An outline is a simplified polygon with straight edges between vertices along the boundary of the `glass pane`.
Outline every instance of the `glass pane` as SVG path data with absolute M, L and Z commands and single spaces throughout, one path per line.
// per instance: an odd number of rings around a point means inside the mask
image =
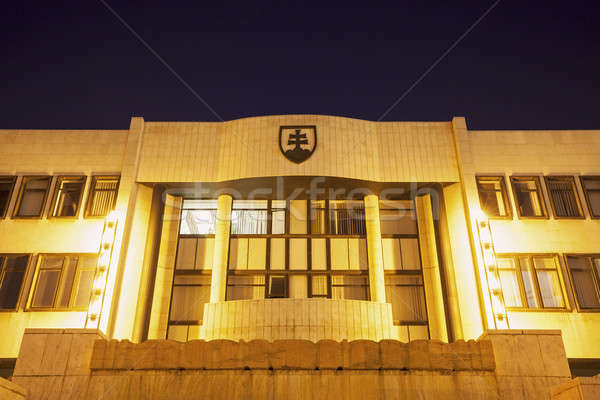
M 366 234 L 366 229 L 364 208 L 355 207 L 351 204 L 347 204 L 347 209 L 342 202 L 330 201 L 329 228 L 329 234 L 352 235 L 362 235 Z
M 203 318 L 204 304 L 210 301 L 210 286 L 174 286 L 169 320 L 172 321 L 202 321 Z
M 174 278 L 174 285 L 198 285 L 211 286 L 211 275 L 207 274 L 201 274 L 203 275 L 197 274 L 190 275 L 184 274 L 176 274 Z
M 574 190 L 573 182 L 571 178 L 549 178 L 547 182 L 550 196 L 554 206 L 554 210 L 557 216 L 562 217 L 572 217 L 581 216 L 581 214 Z
M 594 191 L 588 191 L 588 197 L 591 208 L 591 212 L 593 216 L 598 217 L 600 217 L 600 190 L 596 190 Z
M 59 182 L 60 187 L 54 211 L 54 216 L 75 216 L 78 210 L 81 193 L 83 186 L 83 180 L 63 180 Z
M 328 292 L 327 287 L 327 276 L 323 275 L 315 275 L 317 276 L 312 276 L 312 289 L 311 287 L 312 292 L 312 296 L 327 296 Z
M 311 234 L 326 234 L 326 227 L 325 208 L 324 210 L 325 205 L 325 201 L 311 201 Z
M 276 211 L 272 211 L 272 234 L 285 234 L 285 210 L 280 210 Z
M 77 269 L 78 257 L 67 257 L 67 263 L 64 270 L 62 280 L 61 282 L 62 290 L 57 306 L 60 307 L 68 307 L 74 280 Z
M 39 272 L 38 281 L 32 303 L 32 307 L 54 307 L 54 297 L 56 293 L 60 276 L 60 271 L 54 270 L 40 270 Z
M 88 208 L 88 212 L 90 216 L 104 216 L 112 209 L 116 198 L 119 179 L 115 178 L 97 178 L 94 182 L 94 190 Z
M 217 214 L 216 210 L 183 210 L 182 215 L 180 231 L 180 234 L 192 234 L 199 235 L 214 234 L 215 232 L 216 218 Z
M 596 290 L 591 270 L 572 270 L 573 284 L 574 284 L 575 290 L 580 307 L 585 308 L 591 308 L 600 307 L 600 299 Z
M 182 342 L 186 342 L 188 338 L 188 330 L 189 326 L 187 325 L 170 325 L 168 329 L 167 339 Z
M 267 200 L 234 200 L 233 203 L 233 207 L 231 207 L 235 210 L 240 209 L 267 209 L 268 204 Z
M 364 276 L 352 275 L 334 275 L 332 278 L 332 298 L 335 299 L 368 300 L 369 299 L 368 284 L 368 278 Z
M 179 242 L 178 246 L 177 253 L 176 269 L 180 270 L 185 269 L 194 269 L 195 261 L 197 239 L 193 238 L 179 238 Z
M 8 181 L 0 181 L 0 216 L 4 215 L 8 207 L 10 199 L 10 195 L 12 190 L 13 185 L 13 181 L 12 180 Z
M 307 284 L 308 280 L 306 275 L 289 275 L 289 298 L 307 298 L 308 288 Z
M 78 282 L 76 282 L 76 291 L 73 303 L 73 307 L 80 308 L 88 306 L 90 299 L 91 290 L 93 282 L 95 271 L 93 270 L 81 270 L 78 278 Z
M 401 245 L 402 261 L 402 265 L 404 270 L 417 270 L 421 268 L 418 241 L 417 239 L 406 239 L 402 238 L 404 239 L 400 239 Z
M 536 269 L 556 269 L 556 262 L 554 257 L 534 257 L 534 265 Z
M 21 203 L 19 209 L 18 216 L 37 216 L 41 215 L 45 193 L 46 192 L 40 191 L 25 191 L 22 196 Z
M 595 258 L 597 259 L 593 259 L 594 266 L 596 271 L 596 275 L 600 281 L 600 258 Z M 600 285 L 600 282 L 599 283 Z
M 557 270 L 551 271 L 539 270 L 536 271 L 541 293 L 543 306 L 546 307 L 560 308 L 564 307 L 564 302 Z
M 416 217 L 412 209 L 391 210 L 385 209 L 380 209 L 380 220 L 381 232 L 383 235 L 390 234 L 417 234 L 417 228 Z
M 27 179 L 25 186 L 25 190 L 44 190 L 47 188 L 50 178 L 35 178 L 33 179 Z
M 528 181 L 518 181 L 514 183 L 515 187 L 515 192 L 517 199 L 517 204 L 520 210 L 520 214 L 523 216 L 543 216 L 543 214 L 539 196 L 537 190 L 537 182 L 533 180 Z
M 231 234 L 267 234 L 267 210 L 232 210 Z
M 523 307 L 521 297 L 520 290 L 517 278 L 516 271 L 512 270 L 500 270 L 499 272 L 502 289 L 505 303 L 506 307 Z
M 64 257 L 50 256 L 44 256 L 40 267 L 41 268 L 45 269 L 50 268 L 57 268 L 61 269 L 63 265 L 64 259 Z
M 506 211 L 505 211 L 500 182 L 496 181 L 479 181 L 479 192 L 481 208 L 489 217 L 506 215 Z
M 264 298 L 265 275 L 229 275 L 228 282 L 226 300 L 232 300 L 261 299 Z
M 528 307 L 533 308 L 538 308 L 539 304 L 536 296 L 535 291 L 533 280 L 531 273 L 529 269 L 522 269 L 522 276 L 525 293 L 528 305 Z
M 386 297 L 392 305 L 393 321 L 426 321 L 426 310 L 423 286 L 398 286 L 387 284 L 389 281 L 386 276 Z
M 186 210 L 191 209 L 209 209 L 216 210 L 217 208 L 217 200 L 203 200 L 187 199 L 183 201 L 182 209 Z
M 283 298 L 287 297 L 286 280 L 285 276 L 270 276 L 269 287 L 269 298 Z
M 26 269 L 28 257 L 26 256 L 21 256 L 17 257 L 6 257 L 6 271 L 1 283 L 0 290 L 0 308 L 15 309 L 17 305 L 19 294 Z M 0 268 L 4 260 L 4 257 L 0 257 Z

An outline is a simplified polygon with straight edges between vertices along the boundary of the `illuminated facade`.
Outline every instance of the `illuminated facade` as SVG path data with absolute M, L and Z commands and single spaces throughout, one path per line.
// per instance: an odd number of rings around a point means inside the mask
M 357 340 L 413 342 L 425 339 L 452 343 L 506 331 L 561 330 L 565 350 L 573 368 L 600 358 L 600 131 L 469 131 L 463 117 L 447 122 L 376 122 L 316 115 L 291 115 L 248 118 L 225 122 L 149 122 L 133 117 L 129 130 L 101 131 L 0 131 L 0 326 L 6 334 L 0 344 L 0 356 L 8 366 L 18 355 L 25 329 L 94 329 L 107 338 L 137 342 L 166 338 L 182 342 L 224 339 L 248 342 L 255 340 Z M 15 380 L 27 388 L 26 378 Z

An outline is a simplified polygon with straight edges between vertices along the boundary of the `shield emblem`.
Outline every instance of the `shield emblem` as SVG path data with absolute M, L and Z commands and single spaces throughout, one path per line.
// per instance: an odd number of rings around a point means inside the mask
M 305 125 L 303 126 L 280 126 L 279 135 L 279 144 L 282 154 L 289 160 L 298 164 L 304 161 L 310 157 L 316 149 L 317 139 L 316 126 L 312 125 Z

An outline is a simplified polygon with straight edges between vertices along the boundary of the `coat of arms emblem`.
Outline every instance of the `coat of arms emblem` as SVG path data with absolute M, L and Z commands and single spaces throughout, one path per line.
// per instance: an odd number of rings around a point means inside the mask
M 310 157 L 316 149 L 317 139 L 316 126 L 312 125 L 308 125 L 306 126 L 281 126 L 279 132 L 279 144 L 282 154 L 289 160 L 298 164 L 304 161 Z

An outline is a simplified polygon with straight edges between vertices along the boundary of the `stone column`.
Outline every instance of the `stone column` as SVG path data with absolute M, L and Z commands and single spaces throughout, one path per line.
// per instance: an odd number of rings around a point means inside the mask
M 232 201 L 232 197 L 228 195 L 220 195 L 218 199 L 218 204 L 215 234 L 213 263 L 212 270 L 211 291 L 210 302 L 213 303 L 225 300 L 226 285 L 228 262 L 229 243 L 231 219 Z
M 371 301 L 382 303 L 386 303 L 385 292 L 384 269 L 382 247 L 381 233 L 379 211 L 379 198 L 375 195 L 369 195 L 364 197 L 366 223 L 368 256 L 369 276 L 370 289 L 371 297 Z

